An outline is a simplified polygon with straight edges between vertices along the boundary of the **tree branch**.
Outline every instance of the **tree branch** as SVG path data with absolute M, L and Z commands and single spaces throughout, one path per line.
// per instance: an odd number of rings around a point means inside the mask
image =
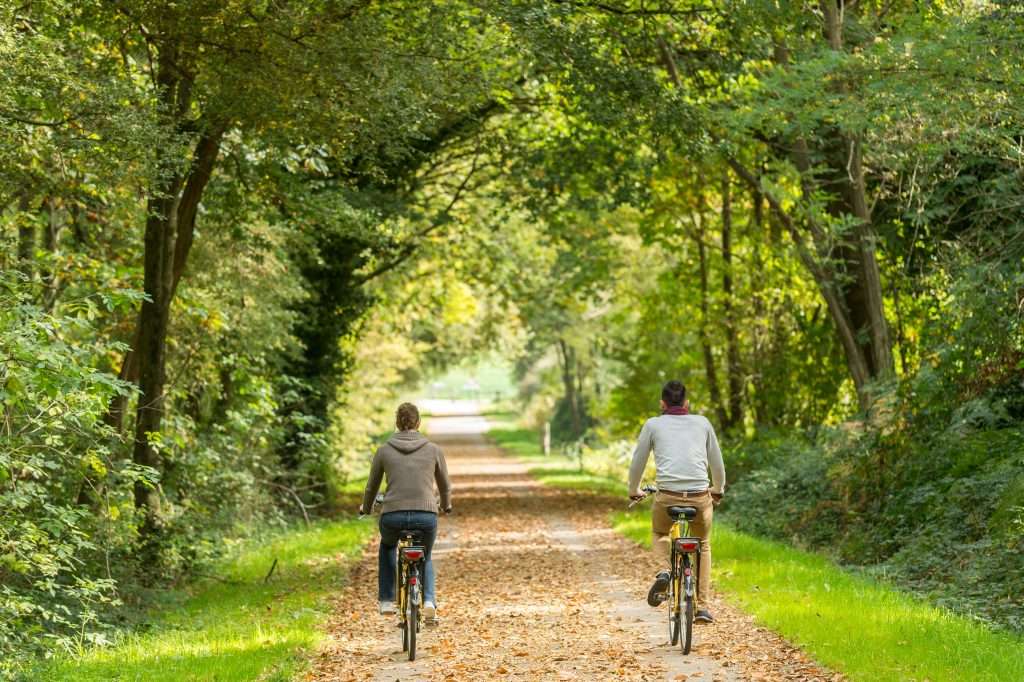
M 557 4 L 565 4 L 581 9 L 595 9 L 619 16 L 639 16 L 643 17 L 664 16 L 674 17 L 691 16 L 714 11 L 713 7 L 708 6 L 683 9 L 647 9 L 643 8 L 635 9 L 620 6 L 605 2 L 584 2 L 580 0 L 552 0 Z
M 460 199 L 470 180 L 478 168 L 478 164 L 480 151 L 478 146 L 476 155 L 469 170 L 453 194 L 452 198 L 445 207 L 429 226 L 416 233 L 411 241 L 401 248 L 398 256 L 367 274 L 355 280 L 357 286 L 364 284 L 392 270 L 400 265 L 413 255 L 418 245 L 418 241 L 431 234 L 445 224 L 453 208 Z

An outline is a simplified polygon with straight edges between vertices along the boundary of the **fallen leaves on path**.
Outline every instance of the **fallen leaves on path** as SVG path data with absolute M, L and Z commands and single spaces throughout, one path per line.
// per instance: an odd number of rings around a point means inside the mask
M 519 680 L 684 680 L 710 682 L 733 680 L 841 680 L 772 633 L 756 626 L 750 618 L 717 599 L 713 605 L 716 623 L 700 627 L 689 662 L 667 643 L 667 625 L 653 637 L 644 599 L 650 579 L 661 566 L 650 553 L 615 535 L 607 526 L 608 512 L 619 502 L 586 493 L 557 490 L 541 486 L 526 474 L 524 467 L 472 435 L 442 440 L 456 491 L 457 516 L 441 520 L 441 535 L 434 554 L 437 565 L 440 627 L 422 629 L 418 660 L 410 664 L 401 650 L 401 636 L 393 618 L 376 615 L 376 544 L 368 548 L 335 602 L 327 641 L 315 659 L 309 680 Z M 695 666 L 692 672 L 677 672 L 683 664 Z

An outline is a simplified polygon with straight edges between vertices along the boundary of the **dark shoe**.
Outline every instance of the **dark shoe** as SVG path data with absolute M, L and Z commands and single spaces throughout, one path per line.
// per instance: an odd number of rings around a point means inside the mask
M 648 604 L 653 607 L 657 607 L 667 599 L 667 592 L 670 581 L 670 575 L 668 571 L 663 571 L 657 574 L 656 578 L 649 591 L 647 598 Z
M 694 616 L 694 621 L 700 623 L 713 623 L 714 620 L 708 609 L 699 609 Z

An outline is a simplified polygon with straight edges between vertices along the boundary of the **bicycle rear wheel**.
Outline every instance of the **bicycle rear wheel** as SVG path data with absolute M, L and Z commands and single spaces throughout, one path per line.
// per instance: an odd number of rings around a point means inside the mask
M 406 621 L 406 631 L 408 634 L 408 643 L 409 661 L 415 661 L 416 655 L 417 634 L 419 618 L 419 605 L 417 600 L 412 600 L 409 605 L 408 614 Z

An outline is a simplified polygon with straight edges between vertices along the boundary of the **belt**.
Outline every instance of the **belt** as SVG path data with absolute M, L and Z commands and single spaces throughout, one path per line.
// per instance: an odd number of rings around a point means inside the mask
M 706 494 L 710 492 L 710 489 L 706 489 L 686 491 L 675 491 L 660 489 L 658 492 L 666 495 L 678 497 L 694 497 Z

